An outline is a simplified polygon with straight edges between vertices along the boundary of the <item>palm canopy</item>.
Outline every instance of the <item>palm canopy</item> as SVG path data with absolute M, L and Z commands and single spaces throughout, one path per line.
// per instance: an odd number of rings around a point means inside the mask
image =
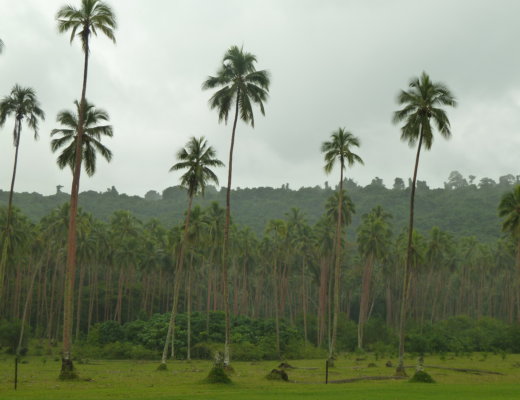
M 425 71 L 418 77 L 411 78 L 408 91 L 402 90 L 398 95 L 397 102 L 404 107 L 394 113 L 393 122 L 397 124 L 404 121 L 404 124 L 401 129 L 401 140 L 408 142 L 410 146 L 414 146 L 416 142 L 421 136 L 427 151 L 431 148 L 433 140 L 433 133 L 432 126 L 430 122 L 432 119 L 441 135 L 446 139 L 451 136 L 451 127 L 446 112 L 442 107 L 447 106 L 455 107 L 457 103 L 453 95 L 450 91 L 444 84 L 432 81 Z
M 503 195 L 499 204 L 499 216 L 505 218 L 502 226 L 503 230 L 512 234 L 512 236 L 519 240 L 520 240 L 520 185 L 518 185 L 510 192 L 508 192 Z
M 98 151 L 109 163 L 112 158 L 112 152 L 100 142 L 103 136 L 113 137 L 113 130 L 111 125 L 98 125 L 103 122 L 108 122 L 109 116 L 105 110 L 96 108 L 93 104 L 86 102 L 84 113 L 84 121 L 82 143 L 82 157 L 87 175 L 92 176 L 96 170 L 96 158 Z M 57 160 L 58 166 L 62 169 L 67 166 L 74 170 L 76 151 L 76 143 L 78 135 L 80 106 L 78 101 L 75 101 L 76 109 L 76 114 L 68 110 L 64 110 L 58 113 L 56 121 L 65 127 L 51 130 L 51 136 L 58 135 L 62 136 L 51 140 L 51 148 L 54 153 L 59 149 L 65 147 Z
M 13 116 L 17 122 L 13 131 L 13 138 L 15 146 L 18 142 L 21 122 L 25 119 L 28 126 L 33 129 L 35 138 L 38 138 L 38 125 L 39 119 L 44 120 L 45 118 L 45 114 L 41 108 L 36 96 L 35 91 L 31 88 L 24 88 L 17 84 L 11 89 L 11 93 L 0 101 L 0 127 L 3 127 L 8 117 Z
M 342 170 L 345 168 L 345 162 L 349 166 L 353 166 L 355 162 L 363 164 L 363 160 L 356 154 L 352 152 L 352 147 L 359 147 L 360 143 L 359 139 L 349 132 L 344 129 L 346 128 L 339 128 L 331 134 L 331 140 L 323 143 L 321 147 L 322 154 L 324 152 L 325 165 L 324 169 L 327 174 L 331 172 L 336 162 L 339 162 Z
M 88 40 L 91 33 L 97 36 L 98 31 L 100 31 L 115 43 L 114 31 L 117 27 L 116 17 L 110 6 L 99 0 L 81 0 L 81 4 L 80 8 L 76 8 L 70 5 L 66 5 L 59 9 L 56 15 L 58 22 L 58 30 L 61 34 L 70 30 L 71 32 L 70 43 L 77 35 L 80 39 L 85 52 L 88 48 Z
M 204 190 L 209 182 L 213 182 L 218 185 L 218 178 L 210 168 L 219 167 L 224 165 L 220 160 L 216 158 L 216 153 L 213 147 L 209 146 L 204 137 L 198 138 L 192 137 L 188 142 L 186 146 L 178 151 L 177 156 L 178 162 L 171 167 L 169 171 L 187 170 L 181 177 L 181 185 L 187 189 L 189 197 L 192 197 L 199 193 L 204 194 Z
M 268 71 L 264 70 L 256 70 L 255 64 L 257 60 L 255 55 L 243 51 L 243 47 L 231 46 L 223 58 L 222 65 L 218 71 L 216 76 L 210 76 L 202 83 L 202 89 L 213 89 L 219 87 L 221 88 L 210 97 L 209 104 L 211 109 L 217 109 L 219 114 L 219 122 L 223 121 L 227 123 L 229 113 L 234 102 L 239 103 L 236 105 L 242 120 L 254 127 L 254 123 L 253 104 L 257 104 L 260 108 L 262 115 L 266 115 L 263 102 L 267 100 L 270 82 L 270 75 Z

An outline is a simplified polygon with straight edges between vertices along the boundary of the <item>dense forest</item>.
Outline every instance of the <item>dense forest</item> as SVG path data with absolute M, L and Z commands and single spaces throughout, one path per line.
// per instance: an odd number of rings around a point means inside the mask
M 81 211 L 78 217 L 78 271 L 75 282 L 74 336 L 79 356 L 156 357 L 164 344 L 175 283 L 181 282 L 175 342 L 176 357 L 207 357 L 222 341 L 224 331 L 221 258 L 224 215 L 220 192 L 207 189 L 206 198 L 197 200 L 191 214 L 184 272 L 175 274 L 182 240 L 181 218 L 186 206 L 186 191 L 176 187 L 143 198 L 120 195 L 113 188 L 104 193 L 87 192 L 81 195 Z M 330 344 L 332 310 L 335 204 L 333 188 L 303 188 L 295 192 L 285 187 L 234 190 L 236 217 L 232 225 L 229 276 L 233 350 L 239 359 L 319 356 Z M 520 317 L 518 292 L 515 282 L 515 242 L 508 236 L 501 237 L 497 206 L 503 192 L 512 189 L 516 178 L 508 175 L 495 183 L 485 178 L 477 185 L 465 181 L 457 187 L 451 178 L 444 189 L 429 189 L 425 183 L 418 184 L 418 228 L 413 237 L 413 262 L 408 345 L 411 351 L 517 351 L 514 338 L 520 333 L 513 325 Z M 406 241 L 404 226 L 408 190 L 400 180 L 389 190 L 376 179 L 364 188 L 346 180 L 349 207 L 345 219 L 354 234 L 346 233 L 341 266 L 341 297 L 337 347 L 341 351 L 362 348 L 386 352 L 395 350 Z M 16 244 L 9 260 L 3 301 L 0 307 L 2 344 L 14 350 L 19 335 L 19 319 L 27 320 L 27 333 L 44 340 L 39 351 L 61 340 L 65 255 L 69 209 L 65 193 L 45 197 L 37 194 L 16 194 L 17 207 L 12 217 L 12 239 Z M 0 209 L 0 225 L 5 225 L 6 207 Z
M 497 179 L 483 178 L 477 183 L 474 176 L 464 178 L 459 172 L 453 171 L 442 188 L 431 189 L 425 181 L 418 181 L 416 228 L 424 234 L 434 225 L 457 236 L 475 236 L 480 240 L 488 242 L 496 240 L 501 234 L 497 205 L 502 194 L 511 189 L 520 177 L 510 174 L 502 176 Z M 320 219 L 326 201 L 336 189 L 325 183 L 324 187 L 319 186 L 290 189 L 288 184 L 281 187 L 237 188 L 232 191 L 234 221 L 237 225 L 251 228 L 258 236 L 263 233 L 267 221 L 283 217 L 293 207 L 300 208 L 311 225 Z M 167 229 L 181 223 L 187 202 L 185 190 L 177 185 L 159 192 L 151 190 L 142 197 L 119 194 L 115 187 L 109 188 L 104 192 L 87 191 L 80 194 L 80 202 L 83 210 L 108 223 L 112 214 L 119 210 L 127 210 L 144 222 L 157 218 Z M 356 207 L 349 233 L 354 234 L 361 221 L 361 216 L 378 204 L 393 215 L 393 228 L 396 233 L 406 226 L 410 183 L 396 177 L 392 188 L 386 188 L 377 176 L 369 185 L 363 187 L 350 179 L 345 181 L 346 188 Z M 31 221 L 36 222 L 56 208 L 69 200 L 70 196 L 58 189 L 56 195 L 46 196 L 35 193 L 15 193 L 14 198 L 15 203 Z M 196 198 L 193 203 L 205 208 L 215 201 L 225 204 L 225 188 L 218 189 L 209 185 L 205 191 L 205 196 Z M 8 191 L 0 191 L 0 204 L 7 203 Z

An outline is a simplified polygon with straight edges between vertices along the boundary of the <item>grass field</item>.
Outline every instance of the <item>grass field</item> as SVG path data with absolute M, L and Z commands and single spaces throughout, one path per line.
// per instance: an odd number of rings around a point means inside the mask
M 460 372 L 442 369 L 425 368 L 437 382 L 436 384 L 412 384 L 405 380 L 361 381 L 352 383 L 324 384 L 325 364 L 323 360 L 294 360 L 288 362 L 299 369 L 288 370 L 289 377 L 293 382 L 267 381 L 264 375 L 277 366 L 278 362 L 235 362 L 231 385 L 211 385 L 202 383 L 212 365 L 209 361 L 169 362 L 167 371 L 155 371 L 159 362 L 141 361 L 91 361 L 85 364 L 76 364 L 81 380 L 73 382 L 62 382 L 57 379 L 61 362 L 41 357 L 27 357 L 27 363 L 19 365 L 19 387 L 17 391 L 13 390 L 14 359 L 3 356 L 0 360 L 0 399 L 62 399 L 66 400 L 85 399 L 202 399 L 206 400 L 261 399 L 280 400 L 335 399 L 362 400 L 451 399 L 520 399 L 520 355 L 509 355 L 504 359 L 496 355 L 474 354 L 462 357 L 425 357 L 425 365 L 486 370 L 499 372 L 504 375 Z M 340 357 L 329 373 L 329 380 L 336 380 L 370 376 L 391 376 L 395 370 L 384 366 L 387 359 L 376 361 L 372 355 L 367 355 L 365 360 L 356 360 L 354 355 L 346 357 Z M 368 367 L 368 363 L 375 363 L 376 367 Z M 408 364 L 413 365 L 416 360 L 409 360 Z M 410 368 L 409 375 L 415 371 Z

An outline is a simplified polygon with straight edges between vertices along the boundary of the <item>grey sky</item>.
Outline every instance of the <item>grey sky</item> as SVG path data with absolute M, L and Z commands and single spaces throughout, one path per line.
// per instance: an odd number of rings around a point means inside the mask
M 92 103 L 109 111 L 116 135 L 105 144 L 112 149 L 115 158 L 110 165 L 99 159 L 97 174 L 92 178 L 82 177 L 81 190 L 103 191 L 113 185 L 121 192 L 142 195 L 149 189 L 160 190 L 178 183 L 178 175 L 167 171 L 175 161 L 175 153 L 192 136 L 205 135 L 226 164 L 231 126 L 218 124 L 216 112 L 209 109 L 207 101 L 212 93 L 199 89 L 206 76 L 215 73 L 225 51 L 234 43 L 257 55 L 259 69 L 268 69 L 272 75 L 271 91 L 264 118 L 257 109 L 255 130 L 239 123 L 232 183 L 234 187 L 273 186 L 289 183 L 291 188 L 337 182 L 337 171 L 327 178 L 324 173 L 320 146 L 338 126 L 345 127 L 361 139 L 360 155 L 366 164 L 346 173 L 362 185 L 379 175 L 389 187 L 397 176 L 407 179 L 412 173 L 414 151 L 399 140 L 400 130 L 390 122 L 398 90 L 406 88 L 409 79 L 425 70 L 433 80 L 445 82 L 458 98 L 459 108 L 449 111 L 454 137 L 449 141 L 436 137 L 432 151 L 423 154 L 418 178 L 440 187 L 451 171 L 495 178 L 508 173 L 520 174 L 520 49 L 518 45 L 520 2 L 463 0 L 342 1 L 110 0 L 118 19 L 117 46 L 102 36 L 93 39 L 87 96 Z M 69 45 L 69 35 L 58 35 L 54 15 L 65 0 L 0 0 L 0 35 L 6 46 L 0 58 L 0 96 L 6 96 L 15 83 L 34 88 L 48 117 L 40 128 L 40 139 L 36 143 L 24 126 L 16 190 L 52 194 L 59 183 L 68 191 L 71 179 L 69 170 L 59 171 L 49 145 L 49 132 L 55 127 L 58 110 L 71 109 L 80 92 L 83 56 L 79 42 Z M 11 136 L 13 121 L 9 120 L 0 132 L 0 188 L 8 190 L 14 152 Z M 225 181 L 226 170 L 217 171 L 222 185 Z M 70 0 L 71 5 L 79 5 L 79 0 Z

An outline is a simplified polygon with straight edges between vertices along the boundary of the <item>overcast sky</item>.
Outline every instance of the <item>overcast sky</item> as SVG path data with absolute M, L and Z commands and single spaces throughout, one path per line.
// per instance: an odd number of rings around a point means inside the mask
M 329 1 L 221 0 L 110 0 L 118 20 L 117 45 L 102 36 L 92 38 L 87 99 L 109 112 L 115 135 L 105 143 L 115 154 L 110 164 L 99 158 L 97 174 L 92 178 L 82 175 L 81 190 L 103 191 L 114 185 L 120 192 L 139 195 L 178 184 L 179 174 L 168 172 L 177 151 L 190 137 L 204 135 L 227 165 L 231 125 L 218 124 L 217 113 L 207 106 L 211 92 L 200 90 L 204 78 L 215 73 L 228 47 L 237 44 L 258 57 L 257 69 L 268 69 L 272 77 L 265 118 L 257 109 L 255 130 L 243 124 L 238 125 L 234 164 L 233 187 L 280 186 L 288 182 L 291 188 L 320 185 L 327 181 L 335 185 L 340 171 L 325 176 L 320 146 L 337 127 L 345 127 L 362 140 L 357 152 L 366 163 L 347 171 L 347 176 L 365 186 L 377 175 L 390 187 L 395 177 L 409 178 L 412 172 L 415 151 L 400 141 L 400 129 L 391 122 L 398 90 L 406 88 L 410 79 L 425 70 L 433 80 L 445 83 L 455 95 L 460 106 L 448 111 L 454 137 L 448 142 L 437 136 L 431 151 L 423 153 L 418 177 L 434 187 L 441 186 L 451 171 L 495 178 L 508 173 L 520 174 L 520 22 L 520 2 L 513 0 L 480 1 L 476 0 Z M 50 131 L 57 127 L 56 114 L 62 109 L 72 109 L 74 100 L 80 97 L 83 57 L 79 41 L 69 44 L 69 36 L 57 33 L 55 13 L 65 0 L 0 0 L 0 37 L 6 45 L 0 59 L 0 97 L 7 95 L 15 83 L 34 88 L 48 118 L 40 126 L 40 140 L 34 141 L 28 127 L 23 128 L 16 190 L 52 194 L 59 183 L 69 192 L 71 179 L 70 170 L 59 171 L 50 148 Z M 11 118 L 0 131 L 0 189 L 9 189 L 14 153 Z M 222 167 L 217 173 L 223 185 L 226 180 L 226 170 Z M 80 0 L 70 0 L 70 4 L 79 6 Z

